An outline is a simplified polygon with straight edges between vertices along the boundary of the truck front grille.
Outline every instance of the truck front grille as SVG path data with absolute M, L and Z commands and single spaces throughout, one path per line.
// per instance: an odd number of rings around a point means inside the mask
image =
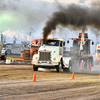
M 39 52 L 39 60 L 42 61 L 50 61 L 50 52 Z

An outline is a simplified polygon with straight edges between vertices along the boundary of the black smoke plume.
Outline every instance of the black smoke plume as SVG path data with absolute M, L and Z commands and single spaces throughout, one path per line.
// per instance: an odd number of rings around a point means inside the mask
M 82 27 L 91 26 L 97 29 L 100 29 L 100 9 L 97 7 L 92 6 L 90 7 L 80 5 L 72 4 L 70 5 L 69 5 L 66 7 L 64 7 L 60 6 L 58 11 L 54 12 L 51 17 L 51 19 L 50 17 L 46 23 L 45 27 L 43 29 L 43 36 L 44 40 L 46 40 L 48 36 L 51 32 L 51 31 L 56 29 L 57 25 L 61 25 L 65 27 L 69 26 L 73 29 L 75 30 L 76 29 L 81 29 Z

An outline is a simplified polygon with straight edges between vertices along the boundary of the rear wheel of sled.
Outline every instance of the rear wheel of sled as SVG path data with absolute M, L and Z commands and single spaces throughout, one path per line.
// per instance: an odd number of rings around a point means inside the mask
M 58 66 L 56 66 L 56 70 L 57 72 L 61 72 L 62 66 L 62 65 L 61 61 L 60 61 Z
M 91 71 L 92 65 L 92 64 L 91 60 L 87 60 L 87 71 Z
M 38 70 L 38 67 L 34 65 L 33 66 L 33 70 L 36 71 Z

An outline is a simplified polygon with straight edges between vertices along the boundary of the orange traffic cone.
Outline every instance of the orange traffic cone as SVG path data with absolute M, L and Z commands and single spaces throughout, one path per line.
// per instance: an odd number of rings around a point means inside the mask
M 33 78 L 32 82 L 36 82 L 36 74 L 35 72 Z
M 74 79 L 74 73 L 73 71 L 72 78 L 70 79 Z
M 15 61 L 16 63 L 16 59 L 15 57 Z

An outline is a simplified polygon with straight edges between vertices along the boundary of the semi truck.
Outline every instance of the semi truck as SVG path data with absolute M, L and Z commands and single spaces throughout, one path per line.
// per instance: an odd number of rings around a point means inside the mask
M 62 56 L 64 55 L 63 52 L 65 44 L 66 43 L 62 40 L 64 39 L 52 38 L 48 38 L 45 42 L 45 44 L 43 44 L 43 40 L 41 40 L 41 45 L 38 51 L 38 54 L 34 54 L 33 57 L 32 62 L 33 66 L 33 70 L 36 71 L 39 69 L 37 68 L 51 68 L 49 69 L 54 68 L 56 68 L 57 72 L 60 72 L 63 67 L 64 64 L 66 68 L 67 67 L 69 66 L 69 62 L 71 58 L 71 57 L 68 58 L 67 56 L 67 58 Z
M 84 34 L 84 30 L 83 28 L 82 33 L 79 33 L 79 37 L 77 38 L 72 38 L 73 42 L 73 46 L 71 51 L 65 51 L 65 41 L 63 39 L 53 38 L 48 38 L 47 41 L 46 39 L 44 44 L 42 40 L 41 43 L 41 45 L 38 51 L 38 54 L 33 55 L 32 63 L 33 65 L 33 70 L 36 71 L 39 69 L 37 68 L 55 68 L 57 72 L 61 72 L 62 69 L 65 72 L 69 72 L 67 71 L 71 72 L 73 71 L 77 72 L 81 70 L 88 71 L 86 70 L 91 70 L 91 69 L 93 66 L 93 58 L 91 54 L 90 56 L 90 41 L 92 40 L 88 39 L 88 36 L 85 32 Z M 66 42 L 69 43 L 69 40 Z M 93 41 L 92 45 L 94 43 Z
M 13 43 L 9 43 L 5 44 L 5 48 L 7 52 L 8 55 L 13 54 L 21 54 L 21 52 L 28 49 L 28 43 L 26 42 L 21 42 L 20 44 L 15 43 L 15 44 Z

